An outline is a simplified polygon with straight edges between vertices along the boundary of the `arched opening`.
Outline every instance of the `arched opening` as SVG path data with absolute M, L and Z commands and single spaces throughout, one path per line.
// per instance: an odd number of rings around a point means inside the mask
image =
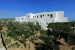
M 36 25 L 39 25 L 38 21 L 37 23 L 36 21 Z

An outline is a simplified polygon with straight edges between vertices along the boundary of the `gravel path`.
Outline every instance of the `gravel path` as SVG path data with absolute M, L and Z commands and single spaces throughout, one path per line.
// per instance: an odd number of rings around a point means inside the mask
M 1 36 L 1 32 L 0 35 L 0 50 L 6 50 L 4 46 L 3 45 Z
M 4 47 L 2 43 L 1 34 L 0 32 L 0 48 L 3 48 Z
M 7 50 L 4 48 L 0 48 L 0 50 Z

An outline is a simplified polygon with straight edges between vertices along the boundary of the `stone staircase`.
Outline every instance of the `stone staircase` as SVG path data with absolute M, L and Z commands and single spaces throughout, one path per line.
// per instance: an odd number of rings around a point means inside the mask
M 43 25 L 40 27 L 43 27 L 43 29 L 47 30 L 47 23 L 46 25 L 43 21 L 39 21 L 41 20 L 35 18 L 35 21 L 39 22 L 37 23 L 42 23 L 38 25 L 42 25 L 41 24 Z

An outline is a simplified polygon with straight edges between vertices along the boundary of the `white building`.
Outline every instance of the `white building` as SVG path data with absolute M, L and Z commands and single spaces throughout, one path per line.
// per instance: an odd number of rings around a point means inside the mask
M 47 29 L 47 23 L 58 22 L 68 22 L 68 18 L 66 17 L 64 17 L 64 12 L 62 11 L 55 11 L 51 12 L 47 12 L 37 13 L 36 14 L 30 13 L 26 14 L 26 16 L 18 17 L 15 18 L 15 21 L 24 22 L 24 21 L 27 22 L 34 22 L 36 25 L 37 21 L 40 26 L 41 24 L 41 28 L 42 27 L 45 29 Z

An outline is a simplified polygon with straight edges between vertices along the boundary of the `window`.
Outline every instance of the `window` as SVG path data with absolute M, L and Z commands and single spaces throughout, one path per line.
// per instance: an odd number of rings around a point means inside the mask
M 36 20 L 36 25 L 40 26 L 39 25 L 39 24 Z
M 23 21 L 23 18 L 22 19 Z
M 49 16 L 51 19 L 53 16 L 53 14 L 49 14 L 46 16 Z
M 47 16 L 49 16 L 48 14 Z
M 33 17 L 34 19 L 34 16 Z
M 40 18 L 42 18 L 42 15 L 40 15 Z
M 53 14 L 50 14 L 51 19 L 53 16 Z
M 37 17 L 38 19 L 38 16 Z
M 43 16 L 44 18 L 44 15 Z

